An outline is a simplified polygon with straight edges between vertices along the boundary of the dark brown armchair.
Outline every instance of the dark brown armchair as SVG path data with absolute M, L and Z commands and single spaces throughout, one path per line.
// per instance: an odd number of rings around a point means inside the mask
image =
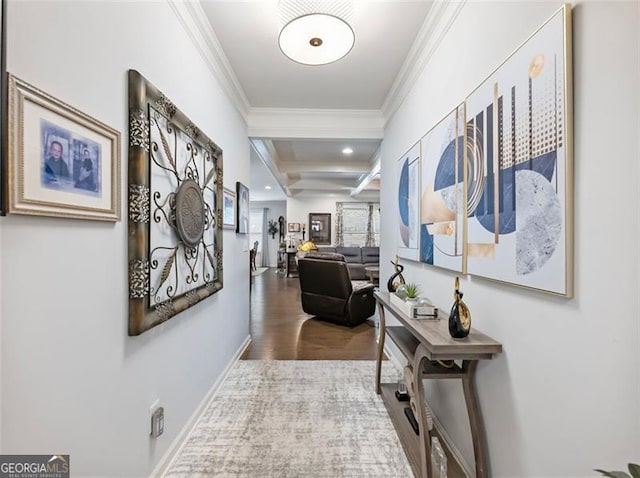
M 301 298 L 303 310 L 307 313 L 329 321 L 349 326 L 354 326 L 363 322 L 374 314 L 375 308 L 375 300 L 373 296 L 374 284 L 351 281 L 348 268 L 343 256 L 339 254 L 315 253 L 311 252 L 298 260 L 299 278 L 301 290 Z

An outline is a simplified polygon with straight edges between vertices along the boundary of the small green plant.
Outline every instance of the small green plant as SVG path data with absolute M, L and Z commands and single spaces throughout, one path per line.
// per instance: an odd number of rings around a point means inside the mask
M 408 283 L 406 284 L 405 285 L 405 293 L 407 298 L 410 299 L 416 299 L 418 296 L 419 292 L 419 288 L 417 284 L 413 283 Z
M 271 234 L 273 240 L 275 237 L 275 235 L 278 231 L 278 224 L 275 220 L 271 219 L 270 219 L 268 223 L 268 233 Z
M 640 467 L 638 464 L 628 463 L 629 475 L 625 472 L 621 471 L 606 471 L 599 469 L 594 470 L 609 478 L 640 478 Z

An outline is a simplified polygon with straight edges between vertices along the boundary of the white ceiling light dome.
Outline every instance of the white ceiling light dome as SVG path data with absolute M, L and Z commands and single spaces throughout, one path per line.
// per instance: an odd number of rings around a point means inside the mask
M 334 62 L 346 56 L 351 50 L 355 42 L 355 35 L 351 25 L 353 14 L 353 1 L 287 0 L 279 0 L 280 16 L 280 25 L 279 46 L 283 53 L 292 60 L 299 63 L 309 65 L 322 65 Z

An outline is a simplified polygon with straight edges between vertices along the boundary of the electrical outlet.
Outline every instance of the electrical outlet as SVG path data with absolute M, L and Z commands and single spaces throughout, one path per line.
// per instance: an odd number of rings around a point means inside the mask
M 153 438 L 158 438 L 163 433 L 164 429 L 164 411 L 163 407 L 159 407 L 153 414 L 151 418 L 151 433 L 150 433 Z
M 150 434 L 153 438 L 157 438 L 163 433 L 164 429 L 164 408 L 160 406 L 160 402 L 157 398 L 149 408 L 150 424 Z

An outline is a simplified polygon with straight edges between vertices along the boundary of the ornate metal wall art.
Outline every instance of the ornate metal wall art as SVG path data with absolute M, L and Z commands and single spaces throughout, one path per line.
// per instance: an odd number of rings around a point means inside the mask
M 223 176 L 221 149 L 205 135 L 163 94 L 135 70 L 129 70 L 129 300 L 130 304 L 129 335 L 137 335 L 163 322 L 217 292 L 223 285 L 222 254 L 222 212 Z

